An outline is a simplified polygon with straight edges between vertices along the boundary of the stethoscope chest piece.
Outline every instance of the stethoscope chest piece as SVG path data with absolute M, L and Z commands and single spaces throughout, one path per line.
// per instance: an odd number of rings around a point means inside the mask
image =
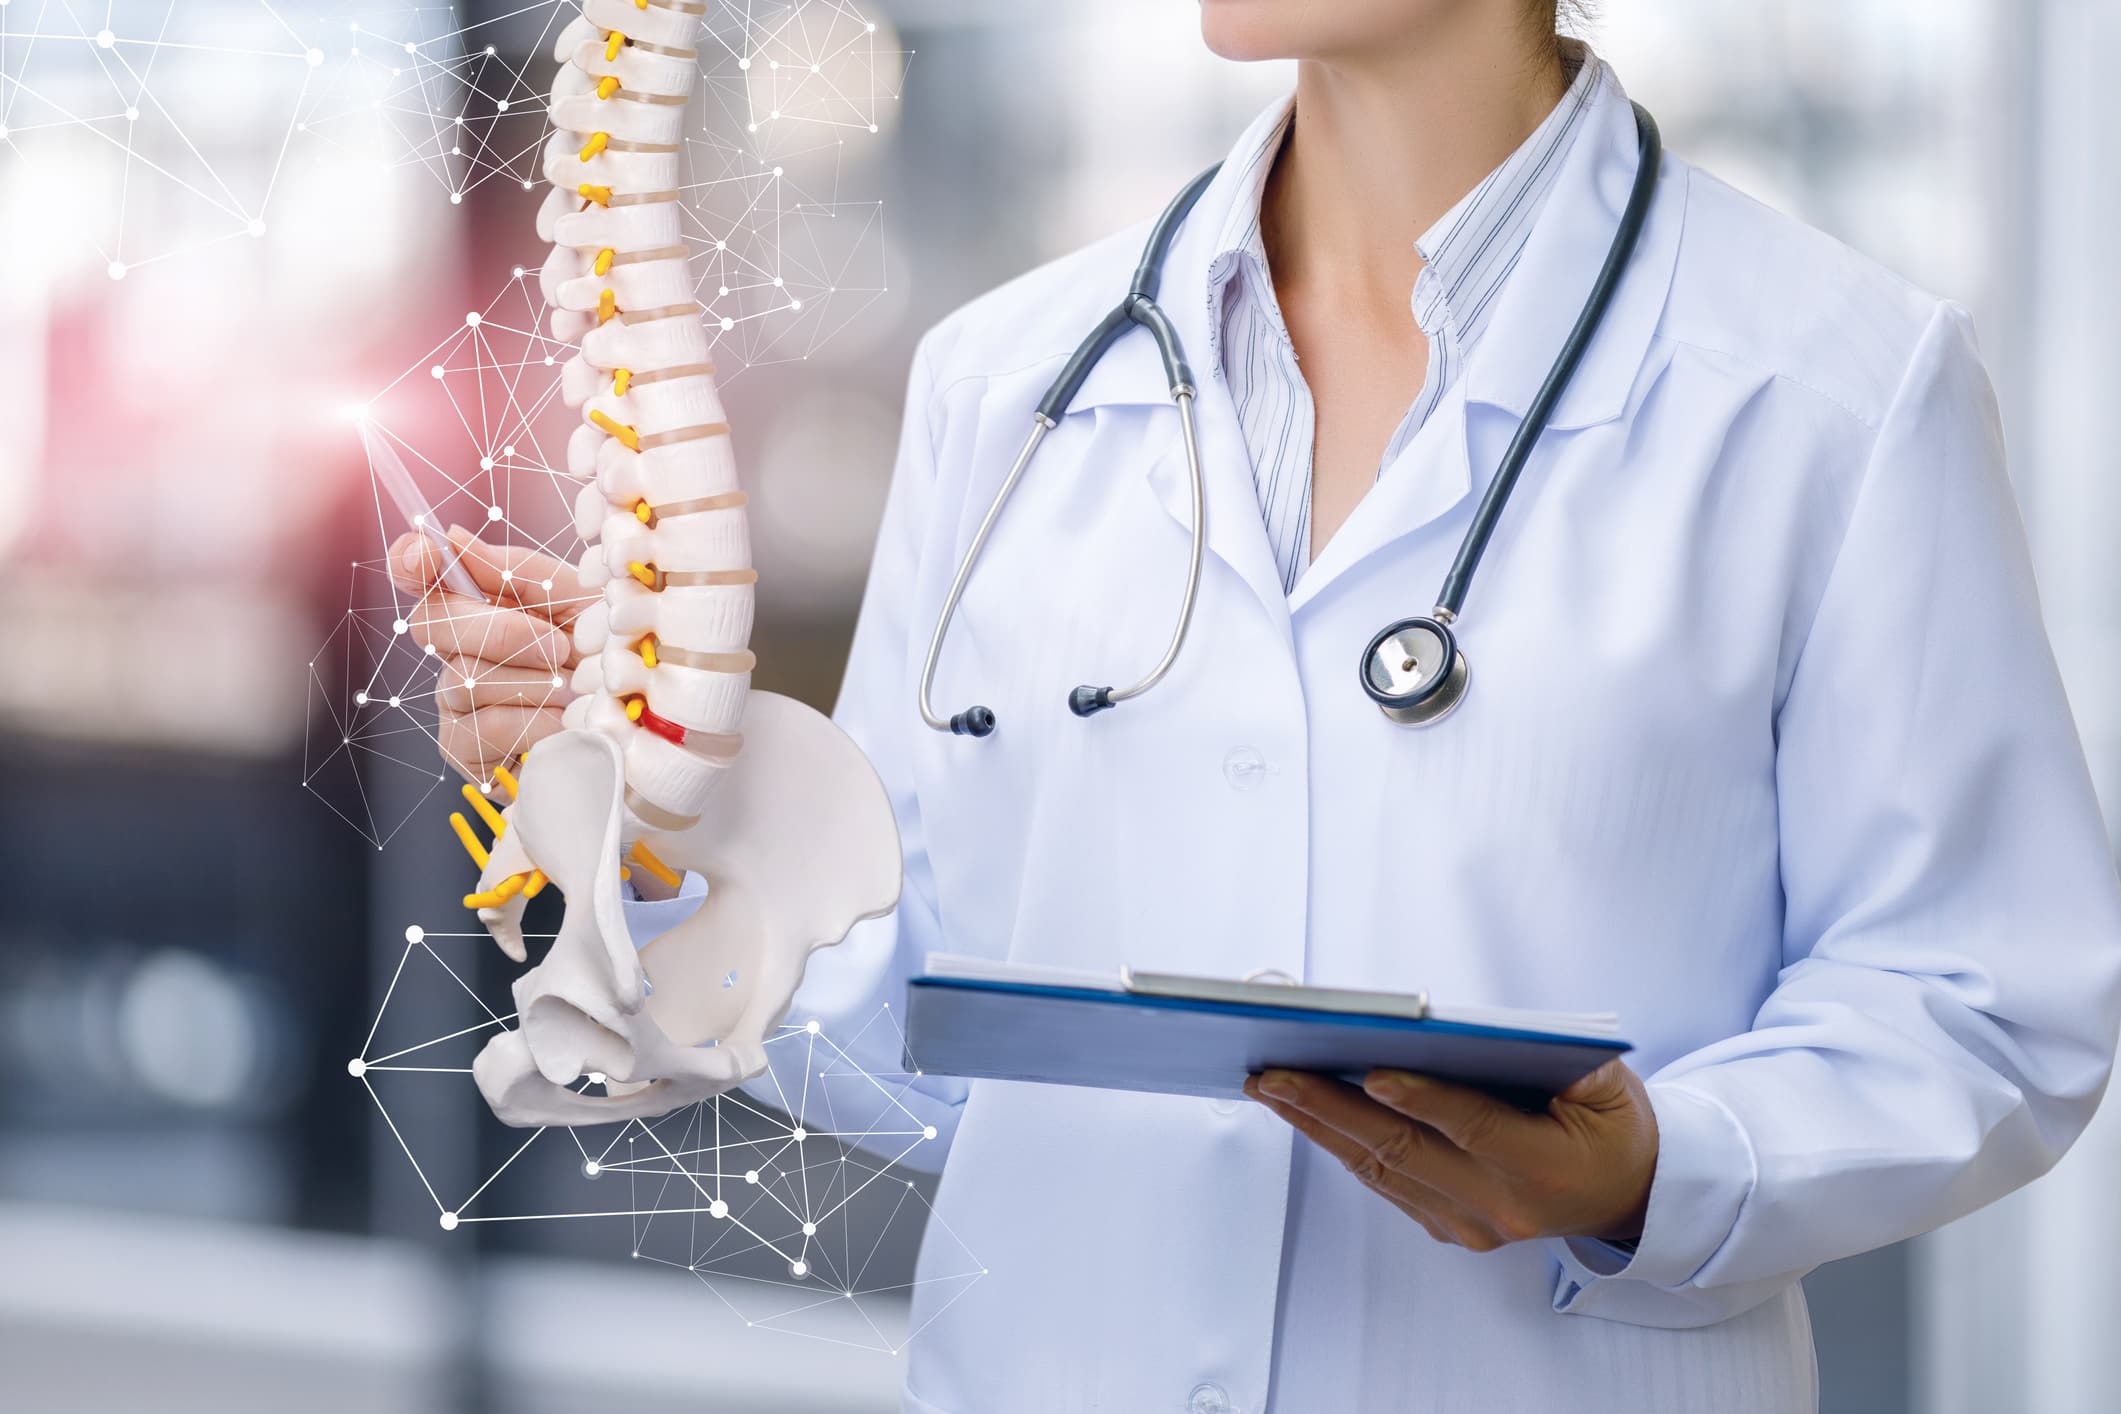
M 1361 676 L 1364 691 L 1390 720 L 1401 725 L 1431 724 L 1449 714 L 1465 697 L 1470 680 L 1466 661 L 1448 626 L 1437 617 L 1418 617 L 1396 621 L 1377 634 L 1366 648 Z

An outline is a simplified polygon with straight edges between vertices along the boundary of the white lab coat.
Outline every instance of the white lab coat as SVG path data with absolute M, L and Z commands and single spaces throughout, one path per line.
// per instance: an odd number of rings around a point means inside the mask
M 906 1408 L 920 1414 L 1494 1411 L 1806 1410 L 1817 1396 L 1800 1276 L 1815 1265 L 1933 1228 L 2042 1173 L 2086 1123 L 2107 1078 L 2121 990 L 2121 893 L 2038 609 L 1990 389 L 1966 314 L 1668 155 L 1649 222 L 1613 306 L 1506 511 L 1463 613 L 1471 695 L 1442 725 L 1395 727 L 1358 690 L 1357 658 L 1377 627 L 1429 608 L 1479 493 L 1585 296 L 1636 164 L 1632 119 L 1615 89 L 1575 144 L 1481 344 L 1433 417 L 1284 596 L 1231 402 L 1215 370 L 1204 268 L 1232 183 L 1211 184 L 1167 262 L 1162 295 L 1198 372 L 1210 540 L 1190 643 L 1161 687 L 1085 722 L 1065 708 L 1069 687 L 1133 680 L 1162 652 L 1185 571 L 1189 518 L 1179 424 L 1147 335 L 1122 337 L 1048 438 L 974 574 L 937 674 L 939 709 L 990 704 L 1001 725 L 987 741 L 933 733 L 916 715 L 916 682 L 942 593 L 1058 366 L 1127 284 L 1144 229 L 1127 231 L 984 296 L 933 329 L 914 357 L 900 456 L 838 713 L 886 781 L 903 835 L 907 878 L 900 910 L 816 957 L 794 1014 L 853 1032 L 937 949 L 1043 963 L 1225 975 L 1272 969 L 1318 984 L 1414 990 L 1459 1002 L 1619 1012 L 1656 1111 L 1662 1147 L 1639 1253 L 1547 1240 L 1480 1255 L 1442 1246 L 1256 1106 L 926 1076 L 906 1099 L 949 1142 L 936 1216 L 990 1273 L 961 1300 L 918 1287 Z M 895 1070 L 897 1038 L 870 1026 L 866 1063 Z

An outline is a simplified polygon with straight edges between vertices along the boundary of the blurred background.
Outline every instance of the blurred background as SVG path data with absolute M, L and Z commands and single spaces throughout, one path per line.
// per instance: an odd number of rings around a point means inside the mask
M 392 527 L 347 411 L 367 407 L 449 518 L 548 545 L 566 534 L 548 344 L 539 336 L 533 182 L 563 0 L 401 6 L 292 0 L 0 1 L 0 1059 L 0 1405 L 27 1410 L 539 1411 L 621 1399 L 630 1409 L 893 1410 L 899 1336 L 770 1330 L 688 1271 L 628 1261 L 639 1235 L 621 1218 L 440 1228 L 427 1185 L 504 1170 L 487 1202 L 498 1211 L 553 1212 L 580 1165 L 556 1149 L 517 1163 L 460 1074 L 387 1098 L 345 1063 L 376 1053 L 378 1013 L 415 1038 L 452 1030 L 469 991 L 505 995 L 508 968 L 489 946 L 406 941 L 468 925 L 419 664 L 392 631 L 399 609 L 374 565 Z M 712 5 L 693 239 L 713 274 L 723 388 L 755 501 L 761 685 L 830 706 L 886 482 L 908 354 L 923 328 L 984 288 L 1154 210 L 1289 81 L 1282 68 L 1226 66 L 1201 49 L 1187 0 L 876 0 Z M 2121 219 L 2121 135 L 2108 94 L 2121 0 L 1603 0 L 1579 23 L 1685 156 L 1972 308 L 2001 394 L 2047 613 L 2110 820 L 2121 807 L 2121 557 L 2108 390 L 2121 376 L 2121 272 L 2107 250 Z M 2120 1123 L 2110 1109 L 2054 1175 L 1946 1232 L 1819 1271 L 1809 1281 L 1827 1411 L 2121 1410 Z M 872 1286 L 903 1280 L 919 1230 L 919 1187 L 901 1219 L 878 1229 Z

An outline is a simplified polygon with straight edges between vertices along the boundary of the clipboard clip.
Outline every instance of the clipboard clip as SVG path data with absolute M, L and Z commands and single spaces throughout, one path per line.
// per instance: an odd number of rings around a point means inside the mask
M 1240 980 L 1220 979 L 1137 971 L 1124 963 L 1119 970 L 1122 991 L 1137 995 L 1381 1015 L 1413 1020 L 1427 1020 L 1431 1011 L 1427 990 L 1401 994 L 1383 994 L 1343 989 L 1306 986 L 1278 970 L 1260 969 Z

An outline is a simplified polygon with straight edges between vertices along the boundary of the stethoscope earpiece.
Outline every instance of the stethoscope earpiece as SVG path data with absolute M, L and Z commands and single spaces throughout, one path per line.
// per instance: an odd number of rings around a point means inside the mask
M 1426 725 L 1447 716 L 1465 697 L 1470 681 L 1466 660 L 1446 622 L 1433 616 L 1399 620 L 1374 636 L 1363 655 L 1361 687 L 1389 720 L 1402 725 Z
M 1071 691 L 1068 701 L 1071 712 L 1082 719 L 1116 705 L 1111 687 L 1097 688 L 1081 684 Z
M 995 731 L 996 717 L 992 710 L 984 706 L 974 706 L 949 718 L 949 730 L 954 734 L 983 738 Z

